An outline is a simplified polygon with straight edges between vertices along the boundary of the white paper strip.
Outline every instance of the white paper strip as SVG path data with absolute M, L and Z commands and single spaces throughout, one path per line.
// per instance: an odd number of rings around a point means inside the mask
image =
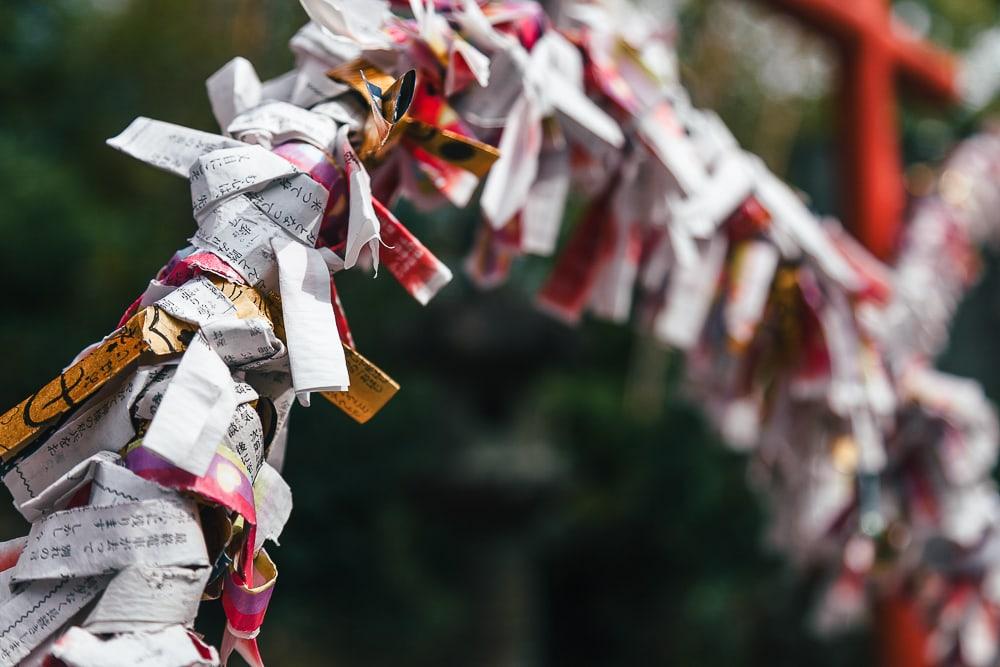
M 119 135 L 106 141 L 109 146 L 148 164 L 182 177 L 187 178 L 193 163 L 201 156 L 216 150 L 244 146 L 241 142 L 219 135 L 207 133 L 172 124 L 143 117 L 139 117 L 134 121 Z
M 725 306 L 724 315 L 727 331 L 731 339 L 740 345 L 749 344 L 763 315 L 771 289 L 774 277 L 780 258 L 778 251 L 772 244 L 764 241 L 750 241 L 741 248 L 736 265 L 733 270 L 732 287 Z
M 490 59 L 480 51 L 464 40 L 455 36 L 452 42 L 449 54 L 449 66 L 446 73 L 444 92 L 446 98 L 450 98 L 458 89 L 458 83 L 454 74 L 462 69 L 458 61 L 463 61 L 480 87 L 485 87 L 489 85 L 490 65 Z
M 689 349 L 694 345 L 702 331 L 717 285 L 717 281 L 726 256 L 727 242 L 724 236 L 715 236 L 709 241 L 700 262 L 691 265 L 677 264 L 671 277 L 665 306 L 654 322 L 654 333 L 659 340 L 680 349 Z
M 249 404 L 243 404 L 237 407 L 223 440 L 224 444 L 238 455 L 249 473 L 251 480 L 255 478 L 263 460 L 263 430 L 259 415 Z
M 181 497 L 178 492 L 143 478 L 119 464 L 101 461 L 93 466 L 89 504 L 95 506 L 107 506 L 156 499 L 171 501 L 180 501 Z
M 134 566 L 123 569 L 110 581 L 105 591 L 96 604 L 87 614 L 81 624 L 92 632 L 101 634 L 156 629 L 155 626 L 192 624 L 196 616 L 202 594 L 211 572 L 211 568 L 202 568 Z
M 262 97 L 262 85 L 253 65 L 246 58 L 238 57 L 230 61 L 206 80 L 206 87 L 213 112 L 221 128 L 226 128 L 236 116 L 259 105 Z
M 324 28 L 331 34 L 349 38 L 363 47 L 370 48 L 388 47 L 391 42 L 382 29 L 384 24 L 391 17 L 388 0 L 300 0 L 301 4 L 311 19 Z
M 313 58 L 304 58 L 300 63 L 298 68 L 292 72 L 293 76 L 287 97 L 277 98 L 269 96 L 273 99 L 283 99 L 298 107 L 309 108 L 317 104 L 351 90 L 348 85 L 332 80 L 326 74 L 331 66 Z
M 71 628 L 53 647 L 53 655 L 70 667 L 197 667 L 217 665 L 218 661 L 214 656 L 209 660 L 203 659 L 186 630 L 179 624 L 155 633 L 130 633 L 104 640 L 98 638 L 86 630 L 76 627 Z
M 242 193 L 261 189 L 273 180 L 299 173 L 291 163 L 259 146 L 240 144 L 239 147 L 213 151 L 199 157 L 189 172 L 193 209 L 196 219 L 210 210 L 224 198 L 229 198 Z
M 688 195 L 702 190 L 707 176 L 705 167 L 693 143 L 684 133 L 669 107 L 665 103 L 645 113 L 638 120 L 638 132 L 652 153 L 671 174 L 681 191 Z
M 92 576 L 112 572 L 132 565 L 204 567 L 208 565 L 208 558 L 194 503 L 159 500 L 149 500 L 110 506 L 87 506 L 56 512 L 32 525 L 27 544 L 12 573 L 11 582 Z
M 246 198 L 263 213 L 265 217 L 277 226 L 309 246 L 314 246 L 317 241 L 317 235 L 328 200 L 328 191 L 311 177 L 303 172 L 297 172 L 291 176 L 282 178 L 258 192 L 247 193 Z
M 482 212 L 495 230 L 505 226 L 525 204 L 539 167 L 539 158 L 542 142 L 541 115 L 537 102 L 530 95 L 526 94 L 516 101 L 507 120 L 499 145 L 500 156 L 489 172 L 481 198 Z
M 239 115 L 227 126 L 227 133 L 236 138 L 246 142 L 260 145 L 266 149 L 293 140 L 307 142 L 326 152 L 332 152 L 337 134 L 337 123 L 331 118 L 285 102 L 269 102 Z
M 253 287 L 263 283 L 267 286 L 273 277 L 274 259 L 269 239 L 281 233 L 261 211 L 243 195 L 222 202 L 200 219 L 198 231 L 189 241 L 198 248 L 213 252 L 228 263 Z
M 537 178 L 531 187 L 521 215 L 522 228 L 521 249 L 526 253 L 544 256 L 550 256 L 555 250 L 559 232 L 561 228 L 570 181 L 569 149 L 565 141 L 551 142 L 543 147 L 539 156 Z
M 331 68 L 357 58 L 361 56 L 361 47 L 351 39 L 334 35 L 316 23 L 310 22 L 301 28 L 290 40 L 289 45 L 299 63 L 308 60 L 317 60 L 327 71 Z
M 266 540 L 270 540 L 278 545 L 278 537 L 282 531 L 290 515 L 292 508 L 292 496 L 291 489 L 275 468 L 266 463 L 261 468 L 254 483 L 254 496 L 256 508 L 257 528 L 254 549 L 255 553 L 261 548 Z
M 683 225 L 690 234 L 697 238 L 706 239 L 715 233 L 721 223 L 735 211 L 746 198 L 752 194 L 753 188 L 752 171 L 742 153 L 737 151 L 728 154 L 721 159 L 710 176 L 700 184 L 700 189 L 693 192 L 688 198 L 675 200 L 671 212 L 674 224 Z
M 130 406 L 131 414 L 138 419 L 151 420 L 162 401 L 165 392 L 176 371 L 177 364 L 143 367 L 140 368 L 148 373 L 148 378 L 144 386 L 136 393 Z
M 363 247 L 368 244 L 376 271 L 378 267 L 378 251 L 380 224 L 373 207 L 370 178 L 368 174 L 348 140 L 348 126 L 342 126 L 337 136 L 337 152 L 349 182 L 349 208 L 348 231 L 344 256 L 344 268 L 350 268 L 355 265 Z
M 108 399 L 99 396 L 85 404 L 77 415 L 51 435 L 38 449 L 17 464 L 4 477 L 4 483 L 10 491 L 16 504 L 23 504 L 46 489 L 80 462 L 99 452 L 117 449 L 132 439 L 134 430 L 128 411 L 128 405 L 132 397 L 144 386 L 148 370 L 141 369 L 127 379 Z
M 257 368 L 273 364 L 287 355 L 284 343 L 276 335 L 270 322 L 264 318 L 253 317 L 244 319 L 232 318 L 218 318 L 201 326 L 201 330 L 208 344 L 228 366 L 242 368 Z
M 558 111 L 562 120 L 569 120 L 573 131 L 577 134 L 587 135 L 582 140 L 583 145 L 592 145 L 597 141 L 613 148 L 622 148 L 625 143 L 625 137 L 617 121 L 586 96 L 583 90 L 583 63 L 577 47 L 571 44 L 556 31 L 548 31 L 532 49 L 526 74 L 540 96 L 544 96 L 546 105 Z
M 831 243 L 818 221 L 789 187 L 768 171 L 762 163 L 756 162 L 755 191 L 761 202 L 771 215 L 772 223 L 777 230 L 792 238 L 799 247 L 816 262 L 826 275 L 848 290 L 855 290 L 862 284 L 855 272 Z
M 229 299 L 204 276 L 200 276 L 189 281 L 155 303 L 169 314 L 184 321 L 201 326 L 217 318 L 229 316 L 235 317 L 236 307 Z
M 139 307 L 144 308 L 163 298 L 176 289 L 176 286 L 166 285 L 155 279 L 151 279 L 140 300 Z
M 332 308 L 329 273 L 322 256 L 318 251 L 282 237 L 276 237 L 272 242 L 279 269 L 279 283 L 293 386 L 300 401 L 308 404 L 309 391 L 343 391 L 349 386 L 349 378 L 344 354 Z
M 34 521 L 51 512 L 63 509 L 80 487 L 93 479 L 96 468 L 102 463 L 114 466 L 119 457 L 117 453 L 110 451 L 101 451 L 82 461 L 37 495 L 18 507 L 19 511 L 30 521 Z
M 206 473 L 217 448 L 221 444 L 232 415 L 239 402 L 228 367 L 198 334 L 192 339 L 182 359 L 144 438 L 144 446 L 181 469 L 200 476 Z
M 0 619 L 5 620 L 0 627 L 0 663 L 7 665 L 15 665 L 66 623 L 104 588 L 109 576 L 92 576 L 76 579 L 66 579 L 55 581 L 39 581 L 30 584 L 0 607 Z

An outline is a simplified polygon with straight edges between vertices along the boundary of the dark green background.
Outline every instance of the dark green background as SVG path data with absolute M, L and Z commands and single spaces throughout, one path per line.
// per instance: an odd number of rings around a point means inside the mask
M 285 474 L 295 493 L 295 510 L 274 556 L 281 574 L 260 643 L 271 665 L 648 665 L 854 665 L 868 662 L 869 638 L 863 631 L 828 642 L 810 634 L 807 617 L 816 582 L 797 577 L 763 545 L 763 511 L 745 484 L 742 458 L 724 448 L 677 386 L 681 360 L 620 328 L 592 321 L 572 331 L 533 311 L 530 295 L 546 274 L 548 263 L 535 258 L 518 264 L 512 285 L 491 293 L 477 293 L 461 275 L 426 309 L 414 303 L 385 272 L 376 279 L 356 272 L 337 282 L 360 349 L 401 382 L 404 391 L 370 424 L 358 427 L 324 402 L 295 411 Z M 204 79 L 235 54 L 251 58 L 264 78 L 278 74 L 293 64 L 285 42 L 305 19 L 296 2 L 176 0 L 4 0 L 0 7 L 0 274 L 6 295 L 0 322 L 0 407 L 12 405 L 53 376 L 82 346 L 105 335 L 159 267 L 193 230 L 187 184 L 115 153 L 102 144 L 140 114 L 211 131 L 215 129 L 203 88 Z M 761 92 L 751 81 L 729 86 L 726 62 L 701 41 L 711 2 L 697 2 L 685 9 L 681 33 L 686 76 L 700 102 L 716 106 L 747 146 L 763 151 L 824 210 L 836 209 L 830 188 L 828 110 L 824 100 L 781 102 L 801 119 L 802 128 L 788 145 L 756 147 Z M 944 366 L 983 379 L 992 397 L 1000 396 L 1000 356 L 991 336 L 998 319 L 996 280 L 989 276 L 962 313 Z M 476 212 L 449 210 L 427 217 L 403 208 L 404 221 L 457 272 L 472 236 Z M 905 145 L 910 160 L 940 160 L 943 146 L 968 131 L 974 119 L 958 112 L 921 124 L 926 115 L 906 110 Z M 962 47 L 976 28 L 997 20 L 993 2 L 932 2 L 938 40 Z M 9 539 L 27 528 L 9 507 L 0 513 L 0 537 Z M 219 612 L 208 604 L 204 629 L 218 642 Z

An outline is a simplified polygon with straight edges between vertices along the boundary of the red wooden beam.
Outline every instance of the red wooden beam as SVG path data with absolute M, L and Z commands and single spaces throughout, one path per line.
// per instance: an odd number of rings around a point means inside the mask
M 876 648 L 880 667 L 930 667 L 927 649 L 928 629 L 921 618 L 914 602 L 900 592 L 886 597 L 880 601 L 876 610 L 876 626 L 878 634 L 876 638 Z
M 841 53 L 842 74 L 837 142 L 841 150 L 840 185 L 845 223 L 874 254 L 883 259 L 890 259 L 895 252 L 906 201 L 906 197 L 896 115 L 894 84 L 897 75 L 929 97 L 949 101 L 957 99 L 954 61 L 950 55 L 921 40 L 893 21 L 890 8 L 884 0 L 769 0 L 770 4 L 792 15 L 835 41 Z

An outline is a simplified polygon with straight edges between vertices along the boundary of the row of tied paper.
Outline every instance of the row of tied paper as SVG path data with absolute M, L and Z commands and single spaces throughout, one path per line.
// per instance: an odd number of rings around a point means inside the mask
M 356 265 L 383 267 L 420 303 L 427 303 L 452 274 L 389 210 L 399 197 L 425 208 L 467 204 L 478 190 L 484 220 L 465 268 L 482 285 L 501 282 L 520 255 L 556 252 L 566 200 L 571 194 L 586 203 L 538 299 L 542 307 L 567 321 L 578 321 L 585 312 L 619 321 L 633 319 L 663 342 L 686 352 L 692 384 L 730 442 L 753 450 L 751 473 L 773 502 L 773 538 L 795 562 L 822 569 L 830 583 L 819 617 L 828 626 L 863 613 L 868 591 L 905 592 L 917 599 L 935 629 L 935 658 L 983 665 L 996 654 L 993 548 L 998 498 L 988 476 L 997 450 L 996 417 L 977 386 L 932 372 L 927 363 L 945 337 L 955 303 L 973 278 L 972 251 L 996 229 L 998 141 L 986 136 L 966 144 L 942 176 L 940 194 L 918 209 L 897 271 L 879 264 L 830 221 L 821 221 L 756 158 L 742 151 L 716 116 L 692 108 L 677 80 L 670 31 L 640 12 L 600 3 L 565 3 L 558 18 L 549 18 L 536 3 L 414 2 L 396 8 L 377 0 L 303 2 L 315 21 L 293 37 L 294 70 L 262 83 L 247 60 L 235 59 L 208 80 L 209 95 L 223 135 L 139 118 L 111 146 L 190 181 L 196 232 L 124 315 L 119 331 L 84 353 L 65 373 L 0 419 L 5 481 L 33 528 L 27 540 L 8 544 L 10 597 L 0 615 L 20 620 L 2 636 L 6 653 L 40 660 L 51 653 L 70 665 L 105 664 L 128 651 L 148 651 L 164 664 L 211 663 L 218 658 L 189 631 L 199 598 L 221 597 L 228 621 L 222 657 L 235 648 L 257 665 L 256 637 L 277 573 L 262 544 L 278 535 L 292 504 L 279 474 L 291 405 L 318 392 L 360 422 L 375 414 L 399 387 L 357 352 L 335 283 L 336 273 Z M 168 500 L 178 500 L 199 528 L 200 541 L 181 531 L 131 531 L 134 523 L 181 517 Z M 189 584 L 168 601 L 142 597 L 137 587 L 176 576 Z M 133 503 L 161 502 L 124 526 L 104 488 Z M 177 534 L 198 554 L 178 555 Z M 159 653 L 161 644 L 199 653 Z M 124 605 L 117 590 L 144 603 Z M 73 513 L 90 512 L 77 529 Z

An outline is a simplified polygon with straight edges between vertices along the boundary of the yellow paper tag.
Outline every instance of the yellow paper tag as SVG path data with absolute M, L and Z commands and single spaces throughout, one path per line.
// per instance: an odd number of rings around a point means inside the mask
M 359 423 L 366 423 L 398 392 L 400 385 L 380 369 L 352 348 L 344 346 L 345 357 L 349 374 L 350 383 L 348 391 L 338 392 L 321 392 L 325 398 Z
M 5 462 L 15 455 L 38 433 L 91 396 L 138 358 L 147 348 L 142 336 L 142 316 L 136 315 L 124 326 L 110 335 L 102 344 L 24 401 L 0 416 L 0 458 Z
M 174 317 L 154 304 L 144 309 L 143 335 L 151 351 L 159 355 L 183 352 L 199 327 Z M 223 293 L 236 308 L 236 316 L 241 319 L 256 318 L 264 318 L 271 322 L 276 334 L 283 339 L 285 334 L 281 325 L 280 306 L 269 303 L 259 291 L 249 286 L 232 283 L 216 276 L 210 278 L 213 285 Z
M 499 150 L 493 146 L 448 130 L 436 127 L 427 123 L 409 118 L 404 118 L 401 122 L 406 128 L 406 138 L 412 140 L 429 153 L 449 163 L 468 171 L 481 179 L 485 177 L 500 155 Z
M 218 289 L 236 306 L 236 316 L 241 319 L 246 319 L 254 317 L 262 317 L 271 321 L 276 331 L 283 340 L 284 337 L 282 326 L 279 331 L 280 319 L 277 315 L 280 308 L 280 304 L 266 297 L 258 290 L 248 285 L 243 285 L 230 282 L 218 276 L 209 276 L 210 281 Z
M 385 91 L 395 83 L 395 78 L 362 59 L 357 59 L 338 66 L 328 71 L 327 76 L 332 79 L 349 85 L 368 100 L 369 93 L 365 85 L 366 81 Z
M 198 327 L 178 319 L 154 305 L 140 311 L 87 355 L 19 404 L 0 416 L 0 462 L 7 462 L 26 446 L 39 433 L 86 400 L 145 353 L 161 356 L 183 352 Z M 344 346 L 351 385 L 348 392 L 323 392 L 324 397 L 360 423 L 365 423 L 381 409 L 399 390 L 399 385 L 380 369 L 351 348 Z M 213 283 L 235 304 L 239 318 L 263 317 L 271 321 L 278 336 L 284 337 L 279 305 L 268 301 L 256 290 L 248 286 L 238 285 L 214 278 Z
M 166 355 L 184 351 L 197 329 L 196 326 L 175 318 L 156 305 L 152 305 L 141 311 L 140 315 L 142 320 L 142 333 L 144 341 L 152 352 L 158 355 Z
M 197 328 L 173 317 L 156 306 L 149 306 L 132 317 L 126 324 L 103 341 L 101 345 L 34 394 L 0 416 L 0 460 L 6 462 L 24 448 L 37 434 L 90 397 L 147 351 L 159 356 L 183 352 Z M 227 282 L 219 277 L 212 281 L 234 304 L 240 317 L 262 316 L 271 319 L 275 310 L 254 288 Z

